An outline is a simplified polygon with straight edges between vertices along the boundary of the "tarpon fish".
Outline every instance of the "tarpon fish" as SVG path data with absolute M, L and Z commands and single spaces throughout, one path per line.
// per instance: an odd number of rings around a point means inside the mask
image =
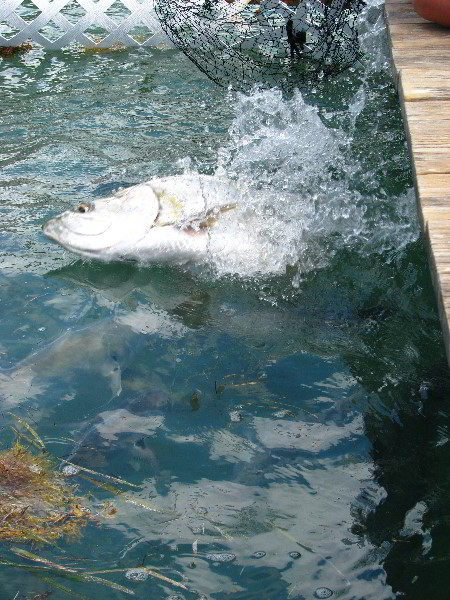
M 128 465 L 139 471 L 142 465 L 155 471 L 158 467 L 156 458 L 151 448 L 151 438 L 159 427 L 163 426 L 164 420 L 164 412 L 170 408 L 170 399 L 164 392 L 152 391 L 133 398 L 129 398 L 121 402 L 118 408 L 102 412 L 90 423 L 83 427 L 78 441 L 65 461 L 81 466 L 93 468 L 103 468 L 107 466 L 111 466 L 111 462 L 117 460 L 126 460 Z
M 44 234 L 68 250 L 84 257 L 107 261 L 133 261 L 146 263 L 181 264 L 206 261 L 208 257 L 211 230 L 225 215 L 236 208 L 237 189 L 227 181 L 208 176 L 176 176 L 156 179 L 124 189 L 109 197 L 90 202 L 84 202 L 74 209 L 65 212 L 46 223 L 43 228 Z M 221 239 L 220 246 L 231 252 L 236 243 L 230 235 L 226 240 Z
M 68 392 L 80 379 L 80 371 L 93 374 L 108 383 L 111 391 L 111 399 L 122 394 L 121 372 L 144 342 L 142 336 L 155 334 L 159 339 L 183 336 L 188 330 L 169 314 L 149 301 L 144 307 L 138 306 L 134 310 L 125 312 L 118 310 L 112 319 L 102 319 L 79 329 L 69 329 L 49 344 L 41 346 L 13 367 L 8 369 L 0 369 L 0 410 L 9 410 L 22 402 L 44 396 L 51 397 L 50 388 L 54 381 L 63 382 Z
M 93 326 L 85 327 L 78 330 L 69 330 L 49 344 L 40 348 L 21 361 L 13 368 L 0 370 L 0 410 L 11 408 L 25 400 L 30 400 L 46 393 L 51 382 L 55 379 L 63 378 L 68 383 L 73 375 L 75 369 L 90 371 L 107 380 L 113 396 L 119 395 L 121 391 L 121 363 L 129 352 L 130 326 L 105 320 L 97 323 Z

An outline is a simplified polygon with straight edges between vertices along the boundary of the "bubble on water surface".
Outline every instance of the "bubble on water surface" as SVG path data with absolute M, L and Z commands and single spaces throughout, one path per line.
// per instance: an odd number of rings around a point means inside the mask
M 80 470 L 80 468 L 74 465 L 67 465 L 62 469 L 62 473 L 67 476 L 72 476 L 78 474 L 78 473 Z
M 231 562 L 235 560 L 236 557 L 237 556 L 231 553 L 210 553 L 206 555 L 206 559 L 213 562 Z
M 134 569 L 130 569 L 125 573 L 125 577 L 130 580 L 133 581 L 144 581 L 148 579 L 149 575 L 146 569 L 136 568 Z
M 320 587 L 316 589 L 314 593 L 314 597 L 320 599 L 326 599 L 330 598 L 333 594 L 332 590 L 326 587 Z
M 241 412 L 237 410 L 235 410 L 230 412 L 230 418 L 231 422 L 238 422 L 242 421 L 243 417 Z
M 258 559 L 262 558 L 266 556 L 266 552 L 264 551 L 255 551 L 252 555 L 252 557 Z
M 291 551 L 293 552 L 289 552 L 289 556 L 293 559 L 295 560 L 301 557 L 301 553 L 297 551 Z
M 292 412 L 284 409 L 274 413 L 274 417 L 279 418 L 283 418 L 288 416 L 292 416 Z

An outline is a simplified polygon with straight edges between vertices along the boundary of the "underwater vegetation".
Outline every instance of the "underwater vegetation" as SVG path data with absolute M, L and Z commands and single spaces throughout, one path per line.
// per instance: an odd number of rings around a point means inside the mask
M 16 438 L 9 448 L 0 451 L 0 565 L 33 573 L 51 589 L 32 595 L 31 600 L 42 600 L 50 596 L 53 588 L 69 596 L 88 600 L 83 596 L 47 575 L 65 578 L 75 582 L 98 584 L 129 595 L 134 595 L 133 590 L 119 584 L 97 576 L 97 574 L 122 572 L 129 581 L 143 581 L 152 576 L 176 587 L 187 589 L 185 585 L 169 578 L 145 566 L 134 568 L 114 568 L 91 571 L 86 570 L 86 566 L 66 566 L 65 550 L 56 544 L 64 536 L 81 538 L 82 530 L 91 522 L 100 522 L 102 518 L 114 518 L 117 512 L 116 506 L 108 500 L 96 503 L 92 493 L 83 495 L 78 490 L 78 486 L 68 482 L 69 478 L 78 475 L 91 484 L 117 495 L 122 494 L 122 490 L 113 485 L 93 478 L 89 474 L 133 487 L 139 487 L 120 479 L 91 470 L 54 457 L 47 450 L 44 442 L 27 421 L 11 413 L 5 413 L 17 422 L 17 427 L 11 426 Z M 18 546 L 6 546 L 8 542 L 32 545 L 33 552 Z M 5 549 L 26 562 L 19 563 L 2 553 Z M 50 546 L 53 551 L 52 559 L 47 558 L 43 549 Z M 27 598 L 18 590 L 14 600 Z M 57 551 L 65 560 L 57 561 L 53 556 Z M 136 502 L 124 494 L 125 501 Z
M 64 535 L 79 535 L 87 520 L 87 510 L 82 507 L 73 487 L 67 483 L 66 479 L 58 470 L 54 460 L 46 453 L 35 454 L 18 440 L 11 448 L 0 453 L 0 540 L 10 540 L 50 542 Z
M 47 452 L 44 442 L 29 424 L 19 417 L 9 414 L 16 420 L 19 427 L 26 430 L 26 433 L 11 426 L 17 438 L 11 447 L 0 452 L 0 540 L 34 541 L 48 544 L 64 535 L 78 535 L 86 524 L 89 510 L 82 505 L 83 500 L 76 492 L 76 487 L 67 483 L 67 479 L 58 469 L 58 462 Z

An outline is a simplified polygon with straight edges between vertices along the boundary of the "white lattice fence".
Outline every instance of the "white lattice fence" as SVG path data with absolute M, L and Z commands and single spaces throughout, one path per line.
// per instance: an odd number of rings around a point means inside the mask
M 74 42 L 86 47 L 108 48 L 116 45 L 135 46 L 173 46 L 162 30 L 153 9 L 153 0 L 0 0 L 0 46 L 17 46 L 29 40 L 33 41 L 46 48 L 53 49 L 60 49 L 68 46 Z

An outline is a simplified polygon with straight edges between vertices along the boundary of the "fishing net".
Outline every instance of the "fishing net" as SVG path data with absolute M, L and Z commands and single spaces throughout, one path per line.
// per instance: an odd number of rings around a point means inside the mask
M 277 85 L 285 88 L 317 82 L 317 78 L 331 76 L 341 72 L 356 62 L 361 55 L 358 39 L 357 19 L 365 3 L 361 0 L 289 0 L 285 2 L 275 0 L 155 0 L 155 9 L 163 29 L 173 42 L 198 68 L 219 85 L 245 89 L 257 82 L 264 85 Z

